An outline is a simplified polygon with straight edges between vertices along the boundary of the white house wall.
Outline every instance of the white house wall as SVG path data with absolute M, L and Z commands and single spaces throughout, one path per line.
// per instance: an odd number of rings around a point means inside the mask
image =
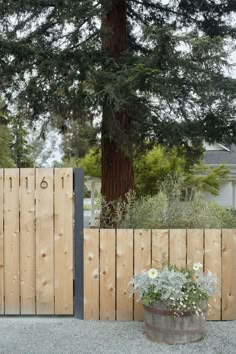
M 223 184 L 222 185 L 219 195 L 217 196 L 212 195 L 208 193 L 204 193 L 204 198 L 209 201 L 210 200 L 214 201 L 220 205 L 229 208 L 235 208 L 236 206 L 236 186 L 235 181 L 229 181 Z
M 209 144 L 205 142 L 204 141 L 203 146 L 206 151 L 228 151 L 228 149 L 222 145 L 217 143 L 213 144 Z

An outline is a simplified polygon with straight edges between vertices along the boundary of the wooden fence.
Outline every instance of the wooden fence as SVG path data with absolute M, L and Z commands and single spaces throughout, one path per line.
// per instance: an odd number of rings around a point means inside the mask
M 219 293 L 210 303 L 211 309 L 209 318 L 213 320 L 236 320 L 236 230 L 110 230 L 86 229 L 83 236 L 82 171 L 75 171 L 75 224 L 74 228 L 75 238 L 74 248 L 75 278 L 74 295 L 73 292 L 73 169 L 0 169 L 0 315 L 32 314 L 45 315 L 73 314 L 79 318 L 100 320 L 143 320 L 142 304 L 136 302 L 136 297 L 130 297 L 128 283 L 132 276 L 152 265 L 159 267 L 164 259 L 180 266 L 191 265 L 195 262 L 204 263 L 204 269 L 216 273 L 219 280 Z M 75 300 L 75 309 L 73 309 L 73 296 Z
M 73 169 L 0 169 L 0 314 L 73 314 Z
M 210 301 L 209 320 L 236 320 L 236 230 L 215 230 L 211 229 L 203 230 L 133 230 L 129 229 L 125 230 L 86 229 L 84 233 L 84 319 L 103 320 L 143 320 L 142 304 L 136 302 L 136 297 L 130 297 L 128 283 L 132 276 L 147 268 L 151 265 L 159 267 L 164 259 L 179 266 L 191 265 L 195 262 L 201 262 L 204 266 L 204 270 L 209 270 L 217 275 L 219 282 L 219 294 Z

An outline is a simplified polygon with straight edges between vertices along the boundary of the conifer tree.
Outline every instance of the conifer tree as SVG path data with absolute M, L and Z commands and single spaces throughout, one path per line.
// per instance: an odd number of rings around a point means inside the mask
M 19 115 L 11 116 L 10 122 L 11 142 L 11 154 L 14 161 L 16 165 L 16 167 L 21 168 L 33 167 L 34 163 L 33 159 L 32 158 L 32 147 L 29 142 L 28 139 L 29 132 L 26 128 L 26 122 L 24 122 L 23 116 Z
M 101 116 L 102 161 L 102 192 L 107 201 L 123 197 L 133 186 L 133 166 L 132 149 L 135 143 L 137 149 L 147 147 L 147 141 L 195 148 L 201 145 L 202 140 L 229 143 L 235 142 L 236 137 L 235 110 L 235 100 L 236 88 L 235 81 L 226 72 L 232 40 L 236 33 L 230 18 L 236 11 L 236 2 L 232 0 L 177 0 L 173 1 L 155 0 L 7 0 L 0 3 L 1 24 L 0 49 L 0 70 L 1 78 L 0 89 L 9 101 L 17 99 L 30 118 L 37 119 L 42 115 L 57 114 L 67 120 L 76 119 L 80 120 L 93 114 Z
M 0 168 L 4 168 L 13 167 L 14 163 L 12 159 L 10 145 L 11 140 L 10 138 L 11 136 L 10 131 L 8 127 L 8 121 L 7 117 L 6 106 L 4 102 L 0 98 Z

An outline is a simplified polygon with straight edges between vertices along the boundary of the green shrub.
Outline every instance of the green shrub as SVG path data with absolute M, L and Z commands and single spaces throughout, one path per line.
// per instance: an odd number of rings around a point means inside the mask
M 175 180 L 171 183 L 169 180 L 167 189 L 167 184 L 163 184 L 159 193 L 153 196 L 136 198 L 135 194 L 130 193 L 127 195 L 126 202 L 119 202 L 107 204 L 102 203 L 103 217 L 107 221 L 107 225 L 112 225 L 118 228 L 133 228 L 137 229 L 142 228 L 152 229 L 165 228 L 231 228 L 236 227 L 236 220 L 233 210 L 229 210 L 211 201 L 205 201 L 200 194 L 194 193 L 191 198 L 183 198 L 186 194 L 183 189 L 181 180 Z

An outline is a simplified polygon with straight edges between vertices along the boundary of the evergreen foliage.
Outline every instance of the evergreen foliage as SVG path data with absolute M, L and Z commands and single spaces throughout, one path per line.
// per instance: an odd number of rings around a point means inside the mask
M 3 168 L 14 167 L 14 163 L 11 156 L 10 145 L 10 134 L 9 129 L 5 126 L 0 124 L 0 164 L 0 168 Z
M 6 110 L 6 106 L 2 100 L 0 98 L 0 168 L 14 167 L 14 163 L 12 159 L 10 145 L 11 139 L 10 131 L 7 125 L 8 123 L 7 113 Z
M 29 143 L 28 138 L 29 133 L 27 130 L 26 125 L 22 116 L 20 115 L 14 115 L 16 116 L 12 116 L 10 122 L 11 126 L 10 130 L 11 134 L 11 154 L 16 166 L 16 167 L 21 168 L 33 167 L 34 166 L 34 162 L 32 158 L 32 147 Z
M 103 145 L 102 155 L 103 173 L 102 180 L 109 178 L 103 172 L 108 171 L 112 164 L 119 164 L 112 169 L 109 176 L 120 189 L 129 170 L 129 179 L 125 188 L 132 187 L 132 164 L 125 164 L 132 156 L 133 142 L 140 150 L 144 149 L 146 139 L 168 145 L 199 149 L 202 141 L 232 143 L 236 143 L 235 99 L 236 89 L 235 80 L 225 73 L 229 63 L 229 54 L 232 48 L 231 40 L 236 38 L 236 31 L 229 18 L 236 12 L 236 2 L 231 0 L 180 0 L 165 2 L 158 0 L 29 0 L 20 1 L 8 0 L 0 3 L 1 22 L 0 49 L 0 73 L 1 77 L 0 90 L 8 100 L 16 99 L 32 120 L 49 113 L 61 116 L 65 122 L 72 119 L 79 120 L 102 112 L 102 142 L 114 144 L 114 151 L 120 146 L 125 155 L 111 162 L 111 152 L 105 155 L 110 144 Z M 109 192 L 109 199 L 116 195 L 124 196 L 124 189 Z M 108 186 L 104 185 L 103 191 L 107 192 Z M 119 13 L 119 6 L 123 6 Z
M 157 194 L 160 190 L 161 186 L 164 182 L 167 187 L 169 180 L 171 189 L 171 181 L 173 178 L 182 179 L 184 189 L 190 199 L 191 199 L 191 194 L 197 191 L 205 191 L 214 195 L 218 195 L 222 182 L 226 180 L 230 171 L 222 164 L 215 168 L 208 168 L 201 160 L 197 161 L 191 166 L 189 166 L 188 160 L 184 151 L 180 152 L 175 148 L 169 149 L 159 145 L 142 155 L 134 161 L 135 186 L 135 190 L 138 196 L 153 195 Z
M 185 192 L 187 197 L 191 199 L 191 195 L 197 191 L 205 191 L 217 196 L 222 182 L 227 180 L 229 171 L 223 164 L 215 168 L 208 168 L 201 160 L 196 162 L 193 166 L 189 166 L 188 160 L 184 151 L 179 152 L 176 148 L 168 148 L 158 145 L 134 159 L 134 189 L 137 196 L 154 195 L 158 193 L 164 182 L 167 189 L 168 182 L 170 190 L 172 187 L 172 180 L 175 179 L 177 180 L 182 179 Z M 62 165 L 64 167 L 80 167 L 83 169 L 86 176 L 97 177 L 101 177 L 101 154 L 96 150 L 92 149 L 81 159 L 77 159 L 73 158 L 69 159 L 65 159 Z
M 32 148 L 28 142 L 28 132 L 22 117 L 23 116 L 10 114 L 6 109 L 6 103 L 2 100 L 0 100 L 0 163 L 0 167 L 4 168 L 11 167 L 33 167 L 33 161 L 31 157 Z
M 89 152 L 92 147 L 96 146 L 97 139 L 96 138 L 97 133 L 97 129 L 91 124 L 85 122 L 82 124 L 77 121 L 72 121 L 66 129 L 64 133 L 63 145 L 64 159 L 68 159 L 72 158 L 79 159 L 83 158 Z
M 100 152 L 90 149 L 86 155 L 83 158 L 79 159 L 73 158 L 73 157 L 69 159 L 65 158 L 63 162 L 60 166 L 65 167 L 79 167 L 83 169 L 85 176 L 94 177 L 101 177 L 101 156 Z

